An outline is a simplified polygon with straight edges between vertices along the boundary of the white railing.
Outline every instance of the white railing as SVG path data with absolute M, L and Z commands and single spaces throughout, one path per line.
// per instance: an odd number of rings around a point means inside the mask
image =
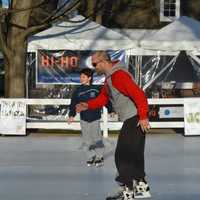
M 71 124 L 69 124 L 66 122 L 51 122 L 31 121 L 26 123 L 27 130 L 28 129 L 63 129 L 76 130 L 80 130 L 80 125 L 79 121 L 76 121 Z M 20 99 L 22 101 L 28 106 L 29 105 L 69 105 L 70 103 L 70 99 Z M 103 110 L 101 125 L 101 129 L 102 127 L 104 137 L 108 137 L 108 130 L 120 130 L 122 123 L 117 121 L 108 121 L 108 115 L 107 110 L 105 107 Z M 149 105 L 183 105 L 184 103 L 184 99 L 182 98 L 170 98 L 168 99 L 148 99 Z M 152 128 L 183 128 L 184 126 L 184 122 L 182 121 L 174 121 L 172 122 L 150 122 Z M 20 100 L 19 99 L 5 99 L 8 100 L 12 100 Z M 0 103 L 2 99 L 0 99 Z

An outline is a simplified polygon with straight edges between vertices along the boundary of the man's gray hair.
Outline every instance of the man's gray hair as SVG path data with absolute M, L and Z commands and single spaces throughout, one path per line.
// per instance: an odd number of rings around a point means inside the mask
M 94 54 L 95 56 L 103 60 L 111 61 L 110 55 L 105 51 L 96 51 Z

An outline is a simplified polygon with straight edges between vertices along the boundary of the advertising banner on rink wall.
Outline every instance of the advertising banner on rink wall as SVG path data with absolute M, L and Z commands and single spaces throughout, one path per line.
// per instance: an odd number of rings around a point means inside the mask
M 200 135 L 200 101 L 198 97 L 198 99 L 194 99 L 194 98 L 192 99 L 185 99 L 184 102 L 184 114 L 185 130 L 185 134 L 186 136 L 193 135 Z
M 80 51 L 60 50 L 38 50 L 37 52 L 36 81 L 37 84 L 80 84 L 79 75 L 80 70 L 84 68 L 89 68 L 93 69 L 91 61 L 91 54 L 95 51 Z M 108 51 L 109 54 L 113 60 L 119 60 L 124 64 L 126 63 L 125 58 L 125 51 Z M 96 74 L 94 74 L 94 84 L 102 84 L 104 81 L 104 76 L 99 76 Z
M 26 135 L 26 105 L 23 101 L 17 100 L 1 100 L 0 119 L 0 125 L 1 123 L 0 130 L 0 134 L 7 135 Z
M 179 107 L 175 106 L 177 107 L 173 106 L 175 107 L 160 107 L 159 114 L 159 115 L 161 119 L 164 118 L 183 118 L 184 114 L 183 115 L 184 111 L 184 108 L 183 107 Z

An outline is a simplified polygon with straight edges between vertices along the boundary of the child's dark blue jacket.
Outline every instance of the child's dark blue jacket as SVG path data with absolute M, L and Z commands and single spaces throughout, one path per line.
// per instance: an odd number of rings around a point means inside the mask
M 100 86 L 94 85 L 82 85 L 76 89 L 73 93 L 70 106 L 69 109 L 69 117 L 74 117 L 76 114 L 76 107 L 75 109 L 76 104 L 80 103 L 81 102 L 85 102 L 89 100 L 97 97 L 100 91 Z M 97 109 L 95 110 L 90 110 L 82 111 L 80 114 L 81 120 L 88 121 L 86 122 L 91 122 L 97 120 L 101 118 L 101 109 Z M 111 105 L 109 105 L 108 108 L 108 112 L 111 112 Z

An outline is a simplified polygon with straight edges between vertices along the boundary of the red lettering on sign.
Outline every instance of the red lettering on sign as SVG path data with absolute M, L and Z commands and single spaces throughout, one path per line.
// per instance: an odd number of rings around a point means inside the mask
M 53 65 L 51 66 L 55 65 L 55 59 L 52 55 L 51 60 L 51 64 L 49 65 Z
M 61 57 L 60 62 L 61 67 L 65 67 L 64 66 L 68 67 L 69 66 L 68 57 L 67 56 L 65 57 Z
M 46 56 L 41 56 L 41 60 L 42 66 L 49 66 L 50 65 L 50 61 L 48 56 L 44 55 Z
M 74 68 L 78 67 L 78 58 L 74 56 L 69 57 L 67 56 L 65 57 L 61 57 L 60 62 L 61 67 Z
M 58 65 L 63 68 L 77 68 L 79 64 L 79 58 L 76 56 L 61 56 L 60 58 L 56 58 L 53 56 L 41 55 L 41 65 L 45 67 L 51 67 L 55 65 Z
M 70 58 L 70 65 L 73 69 L 74 68 L 78 67 L 78 57 L 73 56 L 71 57 Z

